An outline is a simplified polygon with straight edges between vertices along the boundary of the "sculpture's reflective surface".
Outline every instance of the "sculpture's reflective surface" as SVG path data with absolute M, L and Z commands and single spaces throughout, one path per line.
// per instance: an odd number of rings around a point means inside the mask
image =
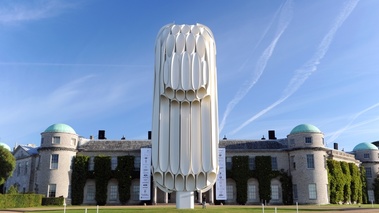
M 154 181 L 159 188 L 165 191 L 190 192 L 201 190 L 205 191 L 215 183 L 218 171 L 218 119 L 216 67 L 216 48 L 212 33 L 206 26 L 200 24 L 192 25 L 178 25 L 170 24 L 163 27 L 157 35 L 155 50 L 155 67 L 152 140 L 152 165 Z

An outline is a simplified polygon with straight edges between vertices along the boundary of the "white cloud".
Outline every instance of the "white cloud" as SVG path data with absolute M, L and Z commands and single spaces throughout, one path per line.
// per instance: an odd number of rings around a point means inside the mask
M 33 0 L 29 1 L 5 1 L 0 4 L 0 24 L 13 24 L 21 22 L 38 20 L 47 18 L 55 16 L 61 14 L 64 10 L 74 8 L 76 4 L 69 2 L 71 1 L 51 0 Z

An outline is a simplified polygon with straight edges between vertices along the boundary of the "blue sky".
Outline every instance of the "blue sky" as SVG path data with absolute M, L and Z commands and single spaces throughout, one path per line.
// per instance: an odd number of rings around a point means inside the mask
M 187 1 L 152 1 L 141 0 L 129 1 L 117 0 L 111 1 L 89 0 L 33 0 L 29 1 L 1 0 L 0 6 L 0 141 L 12 147 L 16 144 L 40 144 L 40 133 L 53 123 L 65 123 L 73 127 L 80 136 L 97 136 L 98 130 L 105 129 L 107 139 L 120 139 L 124 134 L 127 139 L 147 139 L 147 133 L 151 128 L 155 39 L 160 28 L 169 23 L 184 24 L 203 23 L 214 32 L 217 50 L 220 139 L 225 135 L 230 139 L 258 139 L 267 135 L 267 130 L 276 130 L 277 138 L 285 138 L 296 125 L 306 123 L 315 124 L 324 134 L 329 148 L 335 141 L 348 152 L 359 143 L 379 140 L 379 95 L 378 91 L 379 69 L 379 29 L 377 25 L 379 21 L 379 1 L 373 0 L 298 1 L 286 0 Z

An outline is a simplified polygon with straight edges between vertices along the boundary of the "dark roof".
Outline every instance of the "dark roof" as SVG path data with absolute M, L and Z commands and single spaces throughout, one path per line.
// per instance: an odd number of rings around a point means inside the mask
M 219 147 L 225 147 L 226 149 L 230 149 L 237 150 L 241 149 L 245 150 L 249 149 L 253 149 L 257 150 L 261 149 L 283 149 L 288 148 L 287 143 L 287 139 L 279 139 L 277 140 L 220 140 Z
M 38 154 L 38 148 L 34 146 L 22 145 L 19 146 L 26 151 L 29 155 L 33 155 Z
M 90 140 L 77 148 L 81 151 L 136 151 L 142 148 L 147 147 L 151 147 L 151 140 Z M 235 150 L 240 149 L 283 149 L 287 148 L 287 139 L 280 139 L 276 140 L 219 140 L 219 147 L 224 147 L 227 149 L 231 149 Z
M 151 147 L 151 142 L 148 140 L 93 140 L 87 142 L 77 148 L 81 151 L 128 151 L 139 150 L 142 148 L 147 147 Z

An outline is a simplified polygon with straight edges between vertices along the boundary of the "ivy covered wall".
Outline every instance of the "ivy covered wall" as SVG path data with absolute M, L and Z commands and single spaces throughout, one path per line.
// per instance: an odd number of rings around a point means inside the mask
M 238 204 L 245 204 L 247 201 L 247 181 L 251 176 L 250 172 L 249 171 L 249 166 L 248 162 L 249 158 L 248 156 L 233 156 L 232 161 L 232 169 L 233 179 L 235 180 L 236 184 L 237 196 L 236 200 Z
M 82 156 L 80 155 L 73 158 L 73 163 L 72 161 L 73 169 L 71 179 L 71 195 L 72 201 L 70 202 L 74 205 L 78 205 L 82 204 L 84 196 L 84 188 L 87 178 L 88 165 L 89 157 L 87 156 Z
M 118 187 L 119 199 L 122 204 L 126 204 L 130 198 L 130 194 L 131 180 L 134 178 L 139 178 L 139 173 L 137 174 L 134 170 L 134 156 L 119 156 L 117 166 L 114 172 L 111 169 L 111 157 L 107 156 L 96 156 L 94 159 L 94 171 L 88 171 L 89 156 L 83 156 L 79 155 L 73 158 L 72 185 L 71 192 L 73 205 L 80 205 L 83 203 L 84 193 L 84 189 L 87 179 L 95 179 L 96 185 L 96 191 L 95 198 L 97 205 L 105 205 L 107 202 L 108 183 L 111 178 L 116 178 L 118 182 Z
M 97 205 L 105 205 L 107 201 L 107 193 L 108 181 L 110 180 L 111 176 L 111 157 L 107 156 L 96 156 L 94 159 L 94 172 L 96 185 L 96 189 L 95 198 Z
M 353 163 L 342 162 L 333 160 L 327 160 L 328 173 L 329 191 L 330 203 L 335 204 L 342 202 L 345 203 L 367 203 L 367 191 L 365 173 L 364 168 L 360 168 Z
M 249 156 L 232 156 L 232 169 L 227 171 L 227 177 L 233 179 L 236 183 L 236 191 L 237 196 L 236 200 L 238 204 L 245 205 L 248 199 L 247 182 L 249 178 L 253 178 L 257 179 L 259 186 L 259 200 L 269 203 L 271 199 L 271 180 L 278 177 L 282 184 L 283 204 L 293 204 L 292 195 L 292 184 L 291 177 L 284 171 L 272 171 L 271 162 L 271 156 L 255 156 L 255 170 L 249 170 Z
M 132 174 L 134 170 L 134 156 L 121 156 L 119 157 L 118 158 L 118 162 L 115 174 L 115 176 L 118 181 L 118 185 L 119 199 L 122 204 L 126 204 L 127 202 L 130 198 L 130 190 L 132 178 Z

